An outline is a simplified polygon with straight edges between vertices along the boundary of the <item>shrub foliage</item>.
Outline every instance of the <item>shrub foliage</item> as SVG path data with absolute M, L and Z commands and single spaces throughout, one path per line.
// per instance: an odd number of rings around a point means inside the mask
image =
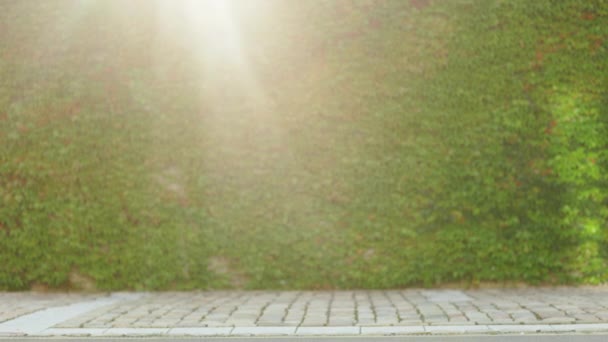
M 235 1 L 230 23 L 209 23 L 170 1 L 0 2 L 0 273 L 0 289 L 79 288 L 84 278 L 98 289 L 280 288 L 381 288 L 462 282 L 597 283 L 607 280 L 608 235 L 608 3 L 604 0 L 453 0 L 346 0 L 289 2 L 273 0 Z

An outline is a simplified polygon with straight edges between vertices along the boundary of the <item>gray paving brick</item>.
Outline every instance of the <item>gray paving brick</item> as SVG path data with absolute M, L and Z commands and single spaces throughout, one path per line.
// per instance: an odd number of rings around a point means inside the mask
M 179 327 L 195 327 L 200 326 L 200 325 L 199 321 L 180 321 L 174 326 Z M 134 323 L 134 325 L 136 324 L 138 323 Z
M 327 322 L 325 321 L 307 320 L 305 320 L 300 323 L 300 326 L 305 327 L 310 327 L 325 326 Z
M 542 319 L 542 323 L 550 323 L 548 324 L 557 323 L 572 323 L 576 322 L 576 319 L 572 317 L 569 317 L 564 316 L 560 317 L 551 317 Z
M 344 319 L 336 318 L 330 318 L 328 322 L 328 325 L 331 326 L 351 326 L 355 324 L 356 322 L 354 318 L 342 318 Z
M 357 321 L 357 324 L 360 325 L 372 325 L 376 324 L 376 323 L 375 319 L 363 319 L 359 318 Z

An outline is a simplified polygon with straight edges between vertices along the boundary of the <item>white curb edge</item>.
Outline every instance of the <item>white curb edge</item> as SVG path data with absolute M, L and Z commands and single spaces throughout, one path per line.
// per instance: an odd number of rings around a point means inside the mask
M 0 331 L 0 337 L 11 336 L 54 336 L 58 337 L 65 336 L 91 337 L 144 336 L 166 336 L 170 337 L 183 336 L 209 337 L 214 336 L 352 336 L 385 336 L 418 335 L 479 334 L 509 334 L 564 333 L 568 332 L 579 333 L 587 333 L 608 332 L 608 324 L 604 323 L 596 324 L 519 325 L 453 325 L 421 326 L 351 326 L 333 327 L 329 326 L 313 327 L 295 327 L 283 326 L 221 327 L 143 328 L 48 328 L 40 331 L 20 332 Z

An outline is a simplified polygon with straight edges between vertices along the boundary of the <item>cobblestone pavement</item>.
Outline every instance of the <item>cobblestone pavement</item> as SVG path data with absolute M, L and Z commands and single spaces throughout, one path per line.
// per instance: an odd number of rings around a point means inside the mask
M 80 327 L 92 328 L 127 327 L 215 327 L 238 326 L 312 326 L 439 325 L 456 324 L 461 325 L 494 324 L 591 323 L 608 322 L 608 289 L 584 288 L 574 290 L 570 288 L 557 289 L 493 290 L 456 291 L 452 290 L 355 291 L 331 292 L 210 292 L 188 293 L 160 293 L 102 308 L 63 323 L 59 327 L 71 328 Z
M 301 334 L 314 334 L 322 327 L 327 334 L 359 334 L 363 332 L 374 334 L 441 332 L 534 331 L 540 331 L 547 327 L 552 331 L 560 327 L 608 327 L 608 287 L 552 288 L 457 290 L 431 290 L 417 289 L 374 291 L 314 291 L 279 292 L 265 291 L 182 292 L 139 293 L 135 296 L 118 297 L 109 302 L 100 304 L 85 312 L 65 314 L 65 320 L 54 314 L 55 320 L 44 329 L 50 334 L 71 331 L 96 334 L 101 332 L 163 334 L 169 331 L 195 334 L 204 332 L 219 335 L 237 332 L 246 335 L 254 330 L 272 334 L 288 334 L 297 331 Z M 80 301 L 98 300 L 94 295 L 75 295 L 15 293 L 0 293 L 0 323 L 0 333 L 10 331 L 9 327 L 27 326 L 28 314 L 47 307 L 62 307 Z M 18 320 L 10 320 L 22 315 Z

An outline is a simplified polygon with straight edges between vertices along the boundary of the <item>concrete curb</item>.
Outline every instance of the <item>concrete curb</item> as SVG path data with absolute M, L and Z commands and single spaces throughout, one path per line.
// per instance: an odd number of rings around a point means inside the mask
M 255 337 L 286 336 L 396 336 L 419 335 L 453 335 L 464 334 L 489 335 L 512 334 L 563 333 L 593 333 L 608 332 L 608 324 L 602 323 L 600 324 L 570 324 L 548 325 L 448 325 L 426 326 L 365 326 L 331 327 L 326 326 L 314 327 L 262 326 L 252 327 L 204 327 L 182 328 L 109 328 L 105 329 L 83 328 L 51 328 L 35 333 L 12 332 L 5 331 L 0 333 L 0 337 L 26 336 L 31 337 L 151 337 L 240 337 L 248 336 Z

